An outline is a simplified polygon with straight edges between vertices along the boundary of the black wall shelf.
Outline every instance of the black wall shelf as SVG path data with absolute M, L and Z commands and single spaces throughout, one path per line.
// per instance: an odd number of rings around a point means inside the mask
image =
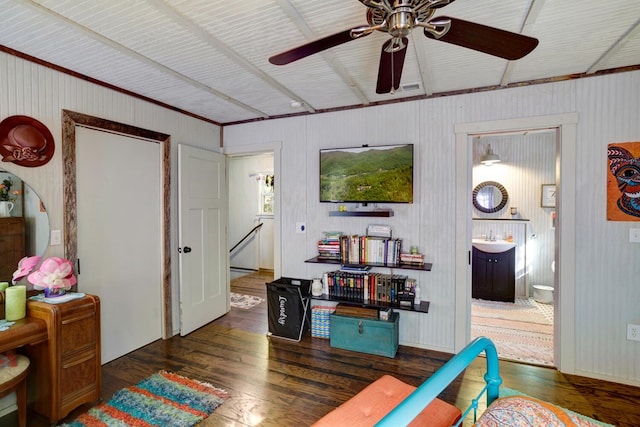
M 409 306 L 405 305 L 399 306 L 375 301 L 365 302 L 362 300 L 345 299 L 345 298 L 336 297 L 323 294 L 322 296 L 312 296 L 312 300 L 328 301 L 339 302 L 337 303 L 360 307 L 384 309 L 391 308 L 395 310 L 402 310 L 428 313 L 430 302 L 428 301 L 421 301 L 420 303 Z
M 432 263 L 425 263 L 421 265 L 415 264 L 408 264 L 404 263 L 396 264 L 370 263 L 364 264 L 358 264 L 358 265 L 375 267 L 386 268 L 395 268 L 412 270 L 425 271 L 431 271 L 432 267 Z M 326 264 L 339 265 L 343 265 L 347 264 L 336 260 L 326 259 L 320 258 L 316 256 L 305 261 L 307 263 Z
M 477 221 L 504 221 L 523 222 L 528 222 L 529 220 L 530 219 L 520 218 L 472 218 L 472 220 Z
M 345 217 L 349 216 L 358 217 L 393 217 L 395 213 L 391 210 L 374 210 L 370 211 L 330 211 L 328 216 L 336 216 Z

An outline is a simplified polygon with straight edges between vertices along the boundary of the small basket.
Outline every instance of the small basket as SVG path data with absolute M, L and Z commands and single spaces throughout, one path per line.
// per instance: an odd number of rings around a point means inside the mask
M 312 337 L 330 339 L 330 315 L 335 311 L 335 307 L 319 306 L 313 306 L 312 308 L 311 335 Z

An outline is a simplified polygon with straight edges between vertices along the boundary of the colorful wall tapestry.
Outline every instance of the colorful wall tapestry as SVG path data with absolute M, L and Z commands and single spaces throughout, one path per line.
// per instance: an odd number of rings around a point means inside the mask
M 623 143 L 612 143 L 608 145 L 607 202 L 607 220 L 614 221 L 640 221 L 640 142 L 627 142 Z

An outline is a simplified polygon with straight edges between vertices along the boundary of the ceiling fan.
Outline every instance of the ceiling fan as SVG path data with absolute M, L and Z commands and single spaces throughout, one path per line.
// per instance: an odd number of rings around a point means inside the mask
M 447 16 L 439 16 L 432 19 L 436 10 L 453 2 L 455 0 L 359 0 L 367 9 L 366 17 L 368 24 L 343 31 L 294 48 L 270 57 L 269 62 L 275 65 L 284 65 L 336 46 L 368 35 L 376 31 L 386 32 L 392 37 L 382 45 L 376 90 L 379 94 L 393 92 L 399 87 L 408 41 L 407 35 L 416 27 L 422 27 L 425 37 L 446 42 L 510 60 L 520 59 L 532 51 L 539 44 L 537 39 L 519 34 Z

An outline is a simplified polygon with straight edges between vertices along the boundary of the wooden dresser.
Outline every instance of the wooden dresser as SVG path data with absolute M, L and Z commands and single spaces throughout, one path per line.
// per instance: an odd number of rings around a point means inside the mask
M 96 401 L 100 398 L 101 392 L 100 304 L 99 297 L 87 294 L 85 297 L 59 304 L 54 304 L 32 301 L 27 302 L 27 317 L 41 319 L 47 324 L 48 340 L 40 344 L 24 347 L 31 359 L 33 372 L 29 386 L 30 394 L 33 393 L 33 409 L 54 423 L 63 418 L 80 405 Z
M 19 261 L 25 256 L 25 222 L 23 217 L 0 217 L 0 281 L 11 281 L 12 275 L 16 269 Z

